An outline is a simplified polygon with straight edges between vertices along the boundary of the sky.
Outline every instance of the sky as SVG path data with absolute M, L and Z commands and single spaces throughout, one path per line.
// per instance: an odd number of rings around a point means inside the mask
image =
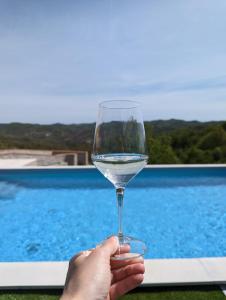
M 220 0 L 76 0 L 60 1 L 56 0 L 0 0 L 0 123 L 20 122 L 48 124 L 53 123 L 75 123 L 94 122 L 96 118 L 98 102 L 115 99 L 129 99 L 141 102 L 145 120 L 168 119 L 173 118 L 189 120 L 226 120 L 226 0 Z

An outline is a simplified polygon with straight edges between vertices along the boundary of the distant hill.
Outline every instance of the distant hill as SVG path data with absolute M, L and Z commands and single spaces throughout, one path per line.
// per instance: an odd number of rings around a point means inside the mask
M 18 148 L 41 149 L 69 149 L 86 150 L 90 150 L 92 143 L 94 132 L 95 124 L 74 124 L 70 125 L 58 124 L 47 125 L 33 124 L 12 123 L 8 124 L 0 124 L 0 148 Z
M 222 121 L 201 122 L 197 121 L 188 121 L 171 119 L 169 120 L 164 120 L 146 121 L 145 124 L 148 148 L 150 161 L 152 163 L 226 163 L 226 122 Z M 58 123 L 50 125 L 31 124 L 19 123 L 10 123 L 8 124 L 0 124 L 0 149 L 15 148 L 24 149 L 22 148 L 33 149 L 66 149 L 85 150 L 91 153 L 92 149 L 93 139 L 95 127 L 95 123 L 83 124 L 74 124 L 66 125 Z
M 145 124 L 152 127 L 153 129 L 153 133 L 157 134 L 162 133 L 168 133 L 174 131 L 178 129 L 189 128 L 193 127 L 194 128 L 203 128 L 211 125 L 218 124 L 222 124 L 222 121 L 211 121 L 207 122 L 193 121 L 187 121 L 175 119 L 171 119 L 167 120 L 161 120 L 149 121 L 145 122 Z

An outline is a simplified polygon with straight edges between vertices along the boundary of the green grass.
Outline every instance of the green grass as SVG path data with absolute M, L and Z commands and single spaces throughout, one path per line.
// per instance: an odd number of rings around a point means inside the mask
M 218 286 L 200 286 L 198 287 L 173 287 L 167 288 L 139 288 L 128 294 L 120 298 L 120 300 L 144 300 L 148 299 L 153 300 L 225 300 L 225 297 Z M 14 291 L 0 290 L 0 300 L 52 300 L 59 299 L 60 293 L 61 295 L 61 290 L 36 290 L 38 291 L 26 290 Z
M 224 300 L 226 299 L 224 295 L 218 286 L 201 286 L 197 287 L 181 287 L 149 288 L 138 289 L 131 293 L 120 298 L 120 300 L 148 300 L 146 299 L 155 300 Z
M 0 293 L 0 300 L 52 300 L 59 299 L 59 295 L 60 296 L 62 291 L 56 290 L 39 290 L 35 291 L 31 290 L 7 291 L 1 290 Z

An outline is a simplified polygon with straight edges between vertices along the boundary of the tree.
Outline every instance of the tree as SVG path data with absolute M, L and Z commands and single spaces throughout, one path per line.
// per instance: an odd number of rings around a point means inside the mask
M 213 127 L 210 132 L 209 132 L 200 139 L 198 146 L 201 150 L 213 149 L 216 147 L 218 147 L 226 145 L 226 133 L 222 127 L 218 125 L 218 126 Z
M 149 157 L 149 163 L 154 164 L 176 164 L 180 163 L 179 159 L 178 158 L 174 152 L 166 137 L 162 137 L 157 139 L 151 138 L 148 139 Z

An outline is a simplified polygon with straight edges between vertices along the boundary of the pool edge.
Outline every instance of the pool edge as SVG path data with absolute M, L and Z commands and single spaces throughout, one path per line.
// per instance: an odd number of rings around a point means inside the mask
M 144 280 L 141 286 L 177 286 L 181 285 L 220 284 L 226 284 L 226 257 L 211 257 L 211 258 L 167 259 L 145 259 L 145 267 L 146 271 Z M 68 265 L 67 260 L 62 262 L 0 262 L 0 289 L 31 289 L 62 288 L 64 284 Z
M 0 167 L 0 170 L 49 170 L 47 169 L 51 170 L 58 169 L 56 170 L 84 169 L 95 169 L 97 168 L 93 165 L 87 165 L 81 166 L 75 165 L 77 166 L 28 166 L 18 167 L 10 166 L 6 168 L 7 167 Z M 172 164 L 152 165 L 150 164 L 145 166 L 146 169 L 167 169 L 167 168 L 171 169 L 175 169 L 188 168 L 186 169 L 193 168 L 226 168 L 226 164 Z

